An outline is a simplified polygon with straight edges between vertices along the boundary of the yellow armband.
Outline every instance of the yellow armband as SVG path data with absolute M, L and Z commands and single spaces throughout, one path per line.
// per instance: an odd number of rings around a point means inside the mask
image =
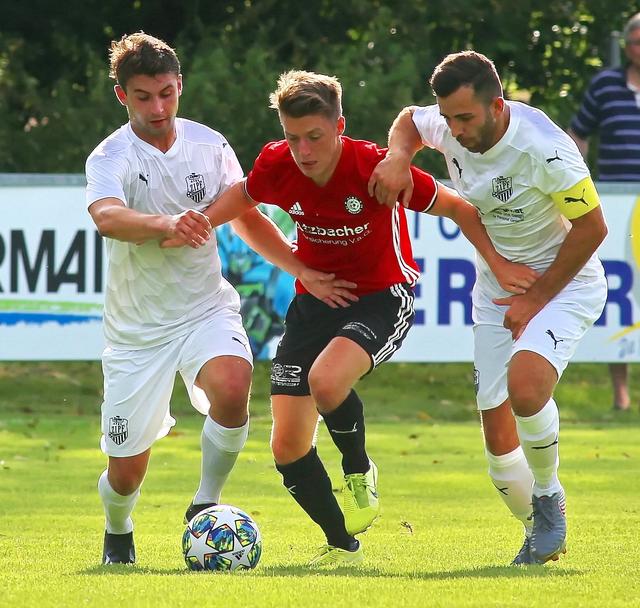
M 591 177 L 587 177 L 579 182 L 575 185 L 567 190 L 551 194 L 553 201 L 563 215 L 569 220 L 579 218 L 600 205 L 599 196 Z

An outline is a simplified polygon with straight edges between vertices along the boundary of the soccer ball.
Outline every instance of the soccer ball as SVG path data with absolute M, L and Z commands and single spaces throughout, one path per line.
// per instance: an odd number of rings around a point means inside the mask
M 185 562 L 188 569 L 197 571 L 206 570 L 220 571 L 245 570 L 255 568 L 259 561 L 262 550 L 261 534 L 257 525 L 249 515 L 234 506 L 226 505 L 215 505 L 200 512 L 188 523 L 182 538 L 182 546 Z

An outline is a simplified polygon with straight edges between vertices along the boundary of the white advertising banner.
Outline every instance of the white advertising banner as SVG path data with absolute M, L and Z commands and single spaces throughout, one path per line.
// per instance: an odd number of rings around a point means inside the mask
M 103 348 L 101 317 L 106 271 L 104 248 L 84 204 L 84 178 L 80 176 L 0 176 L 0 360 L 98 360 Z M 395 361 L 472 361 L 471 301 L 474 251 L 452 222 L 409 212 L 409 223 L 415 256 L 424 272 L 416 289 L 416 321 Z M 574 361 L 640 361 L 640 236 L 640 200 L 635 190 L 629 184 L 599 185 L 610 234 L 599 250 L 606 271 L 610 290 L 604 313 L 582 342 Z M 293 295 L 291 280 L 269 266 L 246 248 L 227 228 L 218 233 L 224 271 L 243 296 L 243 314 L 256 354 L 264 358 L 271 354 L 280 331 L 287 302 Z M 289 232 L 288 218 L 275 218 Z

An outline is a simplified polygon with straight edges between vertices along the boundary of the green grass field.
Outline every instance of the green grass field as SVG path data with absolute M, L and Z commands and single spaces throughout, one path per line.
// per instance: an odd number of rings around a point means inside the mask
M 608 379 L 605 366 L 576 365 L 567 373 L 556 395 L 563 417 L 561 476 L 568 494 L 569 552 L 557 563 L 522 570 L 507 566 L 522 542 L 519 524 L 509 516 L 487 477 L 480 432 L 475 419 L 469 365 L 386 365 L 360 385 L 368 416 L 368 446 L 379 467 L 383 517 L 362 538 L 367 557 L 363 567 L 311 572 L 304 565 L 324 539 L 281 486 L 268 449 L 269 426 L 267 370 L 263 363 L 256 369 L 251 436 L 225 491 L 224 499 L 250 512 L 261 526 L 265 551 L 257 570 L 233 574 L 190 573 L 185 569 L 181 553 L 182 515 L 198 482 L 200 417 L 188 408 L 180 385 L 174 395 L 178 424 L 170 436 L 156 444 L 135 517 L 138 565 L 105 568 L 99 565 L 104 522 L 95 482 L 106 461 L 98 448 L 101 374 L 96 363 L 0 364 L 0 607 L 57 606 L 230 606 L 568 606 L 640 606 L 638 571 L 640 560 L 640 413 L 611 413 Z M 318 447 L 337 489 L 341 479 L 336 450 L 323 430 Z

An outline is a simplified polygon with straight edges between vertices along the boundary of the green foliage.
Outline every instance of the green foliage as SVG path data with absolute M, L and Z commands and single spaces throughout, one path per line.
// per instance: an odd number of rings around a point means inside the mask
M 227 136 L 247 171 L 264 142 L 281 137 L 277 118 L 266 101 L 279 73 L 292 67 L 336 74 L 344 84 L 348 135 L 384 143 L 392 120 L 403 105 L 434 102 L 427 81 L 435 65 L 448 53 L 471 47 L 493 58 L 509 95 L 538 105 L 565 128 L 592 76 L 611 59 L 610 31 L 622 29 L 626 19 L 638 9 L 630 0 L 525 0 L 516 4 L 508 0 L 468 0 L 456 3 L 443 0 L 416 0 L 405 4 L 389 0 L 355 0 L 345 3 L 328 0 L 308 0 L 302 4 L 291 0 L 228 0 L 224 3 L 202 3 L 197 0 L 166 1 L 161 11 L 153 0 L 118 3 L 68 1 L 64 7 L 37 0 L 38 27 L 19 3 L 5 6 L 0 43 L 0 146 L 0 172 L 81 172 L 87 155 L 103 137 L 126 121 L 126 115 L 115 99 L 107 76 L 106 53 L 109 40 L 140 29 L 164 38 L 178 49 L 186 79 L 181 114 L 209 124 Z M 420 155 L 420 164 L 440 177 L 446 176 L 439 155 Z

